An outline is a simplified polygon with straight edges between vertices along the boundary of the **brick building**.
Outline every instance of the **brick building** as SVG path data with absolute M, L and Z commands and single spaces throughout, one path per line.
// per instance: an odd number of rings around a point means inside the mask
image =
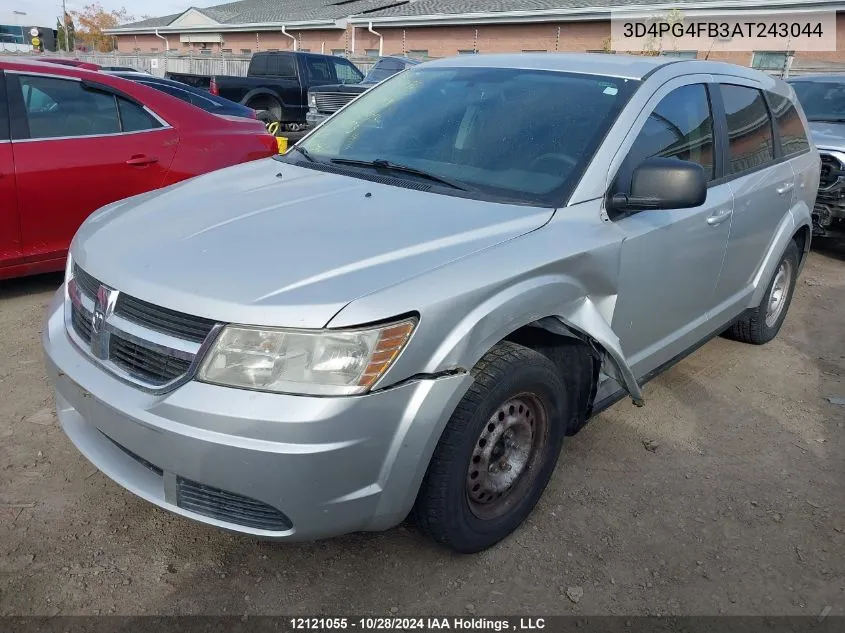
M 351 56 L 396 54 L 427 58 L 476 53 L 533 51 L 596 52 L 612 49 L 610 10 L 678 8 L 687 11 L 737 8 L 792 11 L 814 9 L 844 12 L 836 14 L 836 42 L 845 41 L 845 4 L 823 0 L 596 0 L 241 0 L 203 9 L 191 8 L 180 14 L 150 19 L 112 29 L 120 52 L 161 53 L 203 55 L 245 55 L 258 51 L 295 49 Z M 723 52 L 712 50 L 709 57 L 767 69 L 783 68 L 787 52 Z M 822 52 L 797 52 L 794 59 L 803 64 L 845 62 L 845 50 Z M 664 54 L 688 57 L 704 57 L 704 52 L 673 50 Z

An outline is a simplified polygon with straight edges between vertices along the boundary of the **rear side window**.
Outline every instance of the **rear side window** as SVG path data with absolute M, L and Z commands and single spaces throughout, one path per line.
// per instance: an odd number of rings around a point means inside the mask
M 346 84 L 347 83 L 358 83 L 363 80 L 363 76 L 357 68 L 349 62 L 343 59 L 333 59 L 332 61 L 334 64 L 338 82 Z
M 728 151 L 729 157 L 726 174 L 733 175 L 760 168 L 774 161 L 774 145 L 771 119 L 762 92 L 756 89 L 741 86 L 724 84 L 720 86 L 726 115 L 728 134 Z
M 259 76 L 267 75 L 267 66 L 268 56 L 266 55 L 253 56 L 248 69 L 248 75 Z
M 284 54 L 272 55 L 267 57 L 267 70 L 265 74 L 280 77 L 296 77 L 296 65 L 293 56 Z
M 651 114 L 634 142 L 626 160 L 626 174 L 631 173 L 642 161 L 653 157 L 674 158 L 699 164 L 704 168 L 708 181 L 714 179 L 714 147 L 713 120 L 706 87 L 702 84 L 694 84 L 677 88 L 664 97 Z
M 135 132 L 161 128 L 161 123 L 143 108 L 137 104 L 120 97 L 116 97 L 118 103 L 121 120 L 121 128 L 123 132 Z
M 332 70 L 330 66 L 331 60 L 327 58 L 311 57 L 307 57 L 307 65 L 311 81 L 315 83 L 330 83 L 335 80 L 332 75 Z
M 120 122 L 115 95 L 85 89 L 79 81 L 61 79 L 31 75 L 21 75 L 18 77 L 25 118 L 30 132 L 28 138 L 37 139 L 112 134 L 120 132 Z
M 789 99 L 771 92 L 766 92 L 773 117 L 778 130 L 783 155 L 788 156 L 804 152 L 809 150 L 809 144 L 806 131 L 795 106 Z

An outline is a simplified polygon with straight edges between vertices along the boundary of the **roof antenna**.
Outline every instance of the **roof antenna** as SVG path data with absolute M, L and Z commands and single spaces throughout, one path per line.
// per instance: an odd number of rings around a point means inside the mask
M 709 47 L 704 59 L 706 62 L 709 58 L 709 56 L 716 41 L 716 40 L 715 36 L 711 41 L 710 47 Z

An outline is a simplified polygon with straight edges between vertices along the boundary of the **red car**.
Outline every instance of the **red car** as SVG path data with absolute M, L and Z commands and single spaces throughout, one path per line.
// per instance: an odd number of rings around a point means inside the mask
M 217 116 L 157 90 L 110 75 L 67 66 L 0 58 L 0 279 L 63 269 L 69 243 L 83 220 L 95 210 L 114 201 L 168 185 L 230 165 L 272 156 L 279 152 L 276 138 L 268 133 L 260 120 Z

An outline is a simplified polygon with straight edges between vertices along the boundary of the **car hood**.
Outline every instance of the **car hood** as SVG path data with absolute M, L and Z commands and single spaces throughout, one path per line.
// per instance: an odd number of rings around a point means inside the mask
M 221 321 L 309 328 L 325 326 L 336 313 L 352 300 L 538 228 L 549 220 L 554 210 L 478 201 L 361 180 L 266 159 L 225 169 L 110 205 L 89 218 L 76 234 L 70 251 L 75 262 L 100 281 L 120 291 L 164 307 Z
M 309 94 L 326 93 L 360 94 L 373 87 L 376 83 L 370 83 L 363 82 L 355 84 L 340 84 L 322 85 L 309 89 Z
M 809 125 L 813 140 L 818 148 L 845 151 L 845 123 L 814 121 L 810 121 Z

